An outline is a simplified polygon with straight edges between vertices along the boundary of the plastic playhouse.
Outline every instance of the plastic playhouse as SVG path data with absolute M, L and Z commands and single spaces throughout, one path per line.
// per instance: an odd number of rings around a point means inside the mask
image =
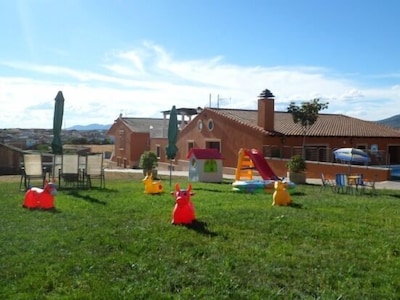
M 189 181 L 206 182 L 223 182 L 223 171 L 222 160 L 223 158 L 220 152 L 216 149 L 206 149 L 194 148 L 189 151 L 187 158 L 189 161 Z

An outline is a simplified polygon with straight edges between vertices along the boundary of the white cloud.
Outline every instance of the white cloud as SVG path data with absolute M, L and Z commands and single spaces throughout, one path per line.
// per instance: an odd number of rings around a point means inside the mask
M 218 94 L 221 99 L 220 103 L 221 107 L 255 109 L 258 95 L 266 88 L 272 91 L 276 98 L 276 110 L 285 110 L 289 101 L 304 101 L 318 97 L 329 102 L 329 109 L 323 112 L 343 114 L 369 120 L 385 119 L 397 113 L 393 110 L 400 97 L 400 86 L 386 87 L 372 87 L 364 88 L 361 83 L 353 82 L 346 77 L 340 78 L 329 70 L 315 67 L 299 66 L 286 67 L 240 66 L 225 62 L 221 56 L 206 59 L 184 60 L 176 59 L 161 47 L 151 43 L 145 43 L 143 47 L 108 54 L 106 62 L 100 62 L 90 70 L 73 69 L 62 65 L 38 65 L 22 62 L 0 62 L 13 76 L 0 73 L 0 128 L 21 127 L 51 128 L 55 96 L 59 90 L 63 91 L 65 99 L 64 118 L 65 127 L 94 123 L 111 124 L 121 112 L 133 117 L 162 117 L 160 111 L 170 109 L 174 104 L 178 107 L 189 107 L 208 106 L 210 102 L 209 97 L 211 93 L 211 105 L 216 107 Z

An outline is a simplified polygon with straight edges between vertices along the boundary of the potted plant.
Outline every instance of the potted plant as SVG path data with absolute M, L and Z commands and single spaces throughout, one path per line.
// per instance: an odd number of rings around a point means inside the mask
M 306 181 L 306 173 L 305 175 L 306 165 L 305 160 L 299 155 L 293 155 L 286 165 L 288 169 L 287 175 L 290 181 L 296 184 L 304 184 Z
M 139 166 L 139 168 L 142 168 L 144 176 L 151 172 L 153 174 L 153 178 L 157 178 L 157 170 L 154 169 L 158 166 L 158 159 L 157 154 L 151 151 L 144 151 L 140 157 Z

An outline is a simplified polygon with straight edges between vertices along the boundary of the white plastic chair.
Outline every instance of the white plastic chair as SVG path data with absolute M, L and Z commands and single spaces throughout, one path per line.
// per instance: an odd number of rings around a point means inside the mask
M 20 190 L 22 190 L 22 183 L 26 191 L 31 185 L 31 179 L 41 179 L 41 187 L 44 187 L 46 177 L 46 173 L 42 163 L 42 154 L 23 154 L 23 166 L 21 171 Z
M 105 180 L 103 162 L 103 154 L 101 153 L 97 153 L 95 154 L 88 154 L 86 157 L 86 163 L 84 171 L 84 180 L 86 185 L 90 188 L 92 187 L 92 180 L 95 179 L 99 179 L 100 181 L 100 188 L 105 188 Z
M 61 160 L 61 167 L 59 171 L 59 185 L 61 188 L 61 182 L 65 183 L 65 185 L 70 185 L 75 186 L 79 185 L 80 181 L 79 159 L 79 155 L 77 154 L 63 154 Z

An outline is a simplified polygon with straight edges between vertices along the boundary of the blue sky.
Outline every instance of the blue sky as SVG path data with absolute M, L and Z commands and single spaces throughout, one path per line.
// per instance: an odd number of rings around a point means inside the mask
M 400 49 L 398 13 L 400 9 L 400 1 L 394 0 L 274 0 L 140 0 L 0 0 L 0 23 L 2 30 L 0 54 L 0 128 L 51 128 L 55 96 L 60 89 L 65 96 L 64 127 L 96 123 L 110 124 L 121 114 L 130 117 L 162 117 L 161 111 L 171 109 L 172 105 L 179 107 L 217 106 L 233 108 L 256 109 L 258 95 L 265 89 L 271 90 L 275 96 L 276 110 L 285 111 L 290 101 L 300 103 L 318 97 L 330 106 L 324 113 L 337 113 L 372 121 L 388 118 L 399 113 L 400 87 Z

